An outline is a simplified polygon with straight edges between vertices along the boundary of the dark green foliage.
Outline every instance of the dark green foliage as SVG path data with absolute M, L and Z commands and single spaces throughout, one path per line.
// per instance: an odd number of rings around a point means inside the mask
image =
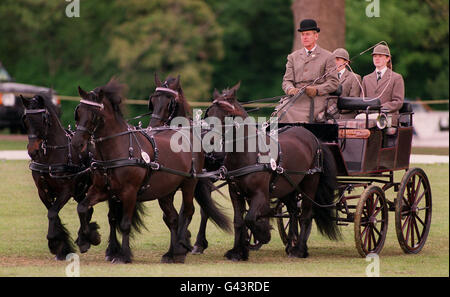
M 213 88 L 223 89 L 242 81 L 239 97 L 242 101 L 281 95 L 281 81 L 285 70 L 286 56 L 291 52 L 294 30 L 290 0 L 128 0 L 84 0 L 80 1 L 80 18 L 69 18 L 64 14 L 68 2 L 61 0 L 2 0 L 0 6 L 0 60 L 17 82 L 54 87 L 59 94 L 76 96 L 78 84 L 88 90 L 106 83 L 114 75 L 129 86 L 128 98 L 147 99 L 154 89 L 153 74 L 158 71 L 162 79 L 169 75 L 181 74 L 182 86 L 189 101 L 198 101 L 210 99 Z M 352 57 L 380 40 L 387 40 L 393 53 L 394 69 L 405 77 L 406 97 L 445 99 L 449 98 L 448 0 L 380 1 L 380 18 L 369 18 L 364 14 L 368 1 L 346 0 L 346 45 Z M 370 53 L 354 60 L 353 68 L 363 76 L 373 69 Z M 63 101 L 63 124 L 73 123 L 73 110 L 75 103 Z M 129 106 L 129 117 L 146 112 L 146 106 Z M 265 115 L 270 114 L 271 110 L 265 110 Z

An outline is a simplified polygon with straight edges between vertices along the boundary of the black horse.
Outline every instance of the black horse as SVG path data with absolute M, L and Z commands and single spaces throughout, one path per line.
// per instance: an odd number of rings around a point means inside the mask
M 87 93 L 79 87 L 79 92 L 82 99 L 75 112 L 75 116 L 77 123 L 77 130 L 74 137 L 74 144 L 80 151 L 84 151 L 91 139 L 96 143 L 96 159 L 91 166 L 94 171 L 93 184 L 89 189 L 85 199 L 79 204 L 78 209 L 81 224 L 79 234 L 82 246 L 90 242 L 91 235 L 88 226 L 90 218 L 88 212 L 95 204 L 106 200 L 117 199 L 121 201 L 123 208 L 119 224 L 122 231 L 122 245 L 112 261 L 126 263 L 131 262 L 132 255 L 129 243 L 132 225 L 135 220 L 136 205 L 144 201 L 157 199 L 164 214 L 163 218 L 171 233 L 171 241 L 169 250 L 162 258 L 162 262 L 184 262 L 186 254 L 189 250 L 187 230 L 194 212 L 193 200 L 196 183 L 195 173 L 202 171 L 204 159 L 204 154 L 191 151 L 185 152 L 174 152 L 171 145 L 171 138 L 178 132 L 171 129 L 150 135 L 127 124 L 123 117 L 120 107 L 122 100 L 121 92 L 124 86 L 112 79 L 108 84 Z M 184 207 L 179 216 L 173 205 L 174 194 L 179 188 L 182 192 Z M 201 196 L 196 198 L 201 207 L 206 206 L 208 197 Z M 192 135 L 181 134 L 185 136 L 192 141 Z
M 338 239 L 341 235 L 337 227 L 335 210 L 326 206 L 332 205 L 335 197 L 334 192 L 336 188 L 336 167 L 334 159 L 330 151 L 310 132 L 302 127 L 291 127 L 278 134 L 278 153 L 269 164 L 262 164 L 259 160 L 263 154 L 257 145 L 255 152 L 250 150 L 251 129 L 257 129 L 253 126 L 245 127 L 235 124 L 230 127 L 223 126 L 223 136 L 233 129 L 233 150 L 226 153 L 223 170 L 224 175 L 229 183 L 229 190 L 234 210 L 235 241 L 234 247 L 225 254 L 229 260 L 247 260 L 249 251 L 247 227 L 251 230 L 256 239 L 262 243 L 268 243 L 271 237 L 270 232 L 271 227 L 268 218 L 274 215 L 274 210 L 270 206 L 270 199 L 275 196 L 287 206 L 291 220 L 286 249 L 286 253 L 292 257 L 308 257 L 307 240 L 310 234 L 313 217 L 320 232 L 326 235 L 331 239 Z M 230 89 L 225 90 L 220 94 L 215 91 L 213 104 L 207 110 L 207 117 L 215 117 L 225 124 L 225 117 L 231 117 L 233 122 L 238 116 L 245 120 L 248 116 L 245 110 L 236 99 L 236 94 L 239 84 Z M 299 209 L 297 197 L 302 197 L 301 213 L 298 218 Z M 238 140 L 243 141 L 244 150 L 238 151 Z M 246 200 L 250 206 L 244 218 Z M 270 142 L 269 135 L 264 135 L 265 144 Z M 300 235 L 298 236 L 297 224 L 300 220 Z M 243 132 L 243 137 L 236 136 Z M 243 128 L 244 132 L 237 130 Z
M 155 81 L 156 88 L 154 93 L 150 96 L 148 107 L 153 112 L 149 123 L 149 127 L 159 127 L 169 125 L 174 118 L 179 117 L 188 118 L 192 122 L 191 108 L 184 96 L 180 81 L 180 75 L 176 78 L 168 76 L 163 83 L 155 72 Z M 208 246 L 208 242 L 206 238 L 206 230 L 207 222 L 209 217 L 208 213 L 215 215 L 212 219 L 221 229 L 231 231 L 231 228 L 228 217 L 224 216 L 218 206 L 211 198 L 211 192 L 216 189 L 212 181 L 208 178 L 200 178 L 195 189 L 195 196 L 210 196 L 207 200 L 213 202 L 205 206 L 212 209 L 205 211 L 202 207 L 200 210 L 201 216 L 201 220 L 195 243 L 191 252 L 193 254 L 202 254 Z M 205 167 L 205 171 L 213 171 L 218 169 L 222 164 L 225 154 L 221 152 L 206 154 Z
M 64 129 L 59 121 L 57 113 L 49 95 L 44 93 L 37 95 L 30 99 L 21 97 L 25 110 L 23 121 L 28 133 L 28 143 L 27 147 L 28 153 L 32 160 L 30 164 L 33 179 L 38 190 L 39 197 L 48 210 L 49 227 L 47 236 L 49 249 L 55 255 L 57 260 L 65 260 L 67 255 L 75 251 L 73 243 L 67 230 L 60 220 L 58 213 L 72 196 L 78 203 L 83 199 L 91 182 L 90 176 L 88 155 L 82 157 L 75 153 L 72 144 L 72 132 Z M 99 244 L 99 236 L 92 239 L 93 244 Z M 99 227 L 95 224 L 91 224 L 90 229 L 95 230 Z M 90 209 L 88 216 L 92 215 L 93 209 Z

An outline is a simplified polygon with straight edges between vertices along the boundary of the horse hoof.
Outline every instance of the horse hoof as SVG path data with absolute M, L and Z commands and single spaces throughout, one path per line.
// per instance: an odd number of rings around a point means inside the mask
M 168 256 L 163 256 L 161 259 L 161 263 L 166 264 L 170 264 L 174 263 L 174 262 L 173 258 L 172 258 Z
M 203 254 L 204 248 L 200 246 L 196 245 L 195 245 L 192 250 L 191 253 L 192 254 L 196 255 Z
M 235 262 L 240 261 L 244 261 L 248 259 L 241 255 L 237 252 L 233 250 L 230 250 L 224 255 L 227 259 L 232 261 Z
M 124 257 L 120 257 L 120 256 L 118 257 L 114 257 L 111 262 L 113 264 L 124 264 L 131 263 L 131 259 L 125 259 Z
M 173 258 L 173 263 L 184 264 L 186 257 L 185 255 L 175 255 Z
M 86 253 L 90 248 L 91 244 L 87 242 L 88 243 L 86 243 L 79 245 L 79 249 L 81 253 Z
M 54 259 L 57 261 L 65 261 L 66 260 L 66 256 L 64 255 L 65 256 L 61 255 L 56 255 Z
M 92 245 L 96 246 L 100 244 L 101 242 L 101 235 L 97 232 L 96 231 L 93 233 L 91 233 L 89 240 Z
M 302 251 L 294 248 L 294 249 L 291 250 L 288 255 L 289 258 L 307 258 L 309 255 L 307 251 Z

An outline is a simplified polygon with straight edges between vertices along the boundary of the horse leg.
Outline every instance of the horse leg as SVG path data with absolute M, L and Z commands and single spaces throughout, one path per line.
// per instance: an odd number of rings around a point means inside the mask
M 203 254 L 203 252 L 208 246 L 208 242 L 206 238 L 206 229 L 208 218 L 208 216 L 202 208 L 200 210 L 201 216 L 201 220 L 199 229 L 195 244 L 192 250 L 192 254 Z
M 299 237 L 296 245 L 290 252 L 289 257 L 295 257 L 304 258 L 308 257 L 307 241 L 310 235 L 311 231 L 313 215 L 312 203 L 310 199 L 314 198 L 317 188 L 319 180 L 319 176 L 306 176 L 301 183 L 301 187 L 303 191 L 304 196 L 308 196 L 303 198 L 301 214 L 299 219 L 301 228 Z
M 183 205 L 182 209 L 180 212 L 178 224 L 178 241 L 174 249 L 174 262 L 179 263 L 184 263 L 186 255 L 188 251 L 192 250 L 189 240 L 190 235 L 188 229 L 190 223 L 195 210 L 193 202 L 194 195 L 194 191 L 196 180 L 190 179 L 186 180 L 182 187 Z
M 289 214 L 289 225 L 288 236 L 286 245 L 285 250 L 286 254 L 290 254 L 291 249 L 295 246 L 298 240 L 298 209 L 295 197 L 296 197 L 295 193 L 292 193 L 282 199 L 282 200 L 286 206 Z
M 268 196 L 261 192 L 257 192 L 251 197 L 249 210 L 245 217 L 245 223 L 247 227 L 251 230 L 256 240 L 264 244 L 268 243 L 270 241 L 271 237 L 270 231 L 271 229 L 267 216 L 271 211 L 268 205 Z
M 129 191 L 125 191 L 120 195 L 122 203 L 123 209 L 122 213 L 123 213 L 121 221 L 119 226 L 122 233 L 122 245 L 119 254 L 114 256 L 112 263 L 132 263 L 132 254 L 130 246 L 130 236 L 132 221 L 136 205 L 137 192 L 131 190 Z
M 118 226 L 117 220 L 118 214 L 121 210 L 121 202 L 110 199 L 108 201 L 109 207 L 108 216 L 108 220 L 110 228 L 110 233 L 109 237 L 108 246 L 105 253 L 105 257 L 106 261 L 111 261 L 119 255 L 121 249 L 120 244 L 117 238 L 116 230 Z
M 52 254 L 55 254 L 57 260 L 66 260 L 66 256 L 71 253 L 75 252 L 75 249 L 70 237 L 68 230 L 62 224 L 59 216 L 59 212 L 64 206 L 71 197 L 70 193 L 67 191 L 63 191 L 58 195 L 56 200 L 48 210 L 49 227 L 47 236 L 49 248 Z
M 169 229 L 171 234 L 170 246 L 168 252 L 163 255 L 161 261 L 163 263 L 174 263 L 173 254 L 173 250 L 175 245 L 177 241 L 178 215 L 178 214 L 173 204 L 174 193 L 168 196 L 158 199 L 158 202 L 163 213 L 163 219 L 166 225 Z
M 234 261 L 244 261 L 248 260 L 249 252 L 249 248 L 248 235 L 247 228 L 244 221 L 243 216 L 245 209 L 245 200 L 237 195 L 234 191 L 230 190 L 230 196 L 234 211 L 234 232 L 235 234 L 234 245 L 232 249 L 226 252 L 224 256 L 228 259 Z
M 87 252 L 91 245 L 91 244 L 96 245 L 100 244 L 101 240 L 100 235 L 97 230 L 99 227 L 96 222 L 89 223 L 92 217 L 93 211 L 93 206 L 99 202 L 104 201 L 108 198 L 108 195 L 99 191 L 91 187 L 88 192 L 85 198 L 78 204 L 77 209 L 78 214 L 80 222 L 80 227 L 78 233 L 78 237 L 76 243 L 79 247 L 81 253 Z

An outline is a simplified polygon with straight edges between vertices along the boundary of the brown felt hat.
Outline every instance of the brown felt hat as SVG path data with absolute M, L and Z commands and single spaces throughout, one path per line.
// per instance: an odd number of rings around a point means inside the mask
M 345 61 L 349 61 L 349 53 L 343 48 L 338 48 L 332 53 L 334 54 L 336 58 L 341 58 L 347 60 Z
M 384 45 L 380 44 L 373 49 L 372 55 L 378 54 L 383 55 L 389 56 L 390 58 L 390 51 L 388 47 Z

